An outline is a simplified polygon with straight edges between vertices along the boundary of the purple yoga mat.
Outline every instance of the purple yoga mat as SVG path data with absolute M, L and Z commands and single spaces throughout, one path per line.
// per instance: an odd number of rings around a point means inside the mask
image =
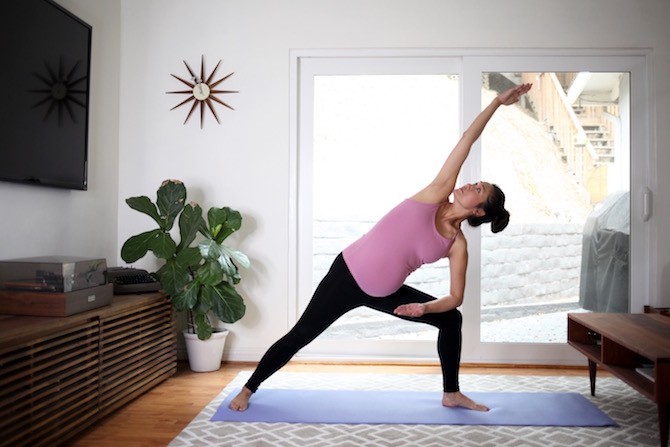
M 212 417 L 211 421 L 246 422 L 332 424 L 419 424 L 474 425 L 549 426 L 618 426 L 615 422 L 579 393 L 513 392 L 469 392 L 468 396 L 490 408 L 490 412 L 480 412 L 457 408 L 448 408 L 441 406 L 441 392 L 389 391 L 311 390 L 261 389 L 251 397 L 249 408 L 244 412 L 236 412 L 229 409 L 229 404 L 240 389 L 233 391 L 223 402 Z

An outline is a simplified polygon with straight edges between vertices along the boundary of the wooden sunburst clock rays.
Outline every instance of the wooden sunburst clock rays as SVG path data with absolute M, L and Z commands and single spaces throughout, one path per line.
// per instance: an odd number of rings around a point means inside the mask
M 200 76 L 196 75 L 186 61 L 183 61 L 190 75 L 191 82 L 173 74 L 170 75 L 190 88 L 187 90 L 165 92 L 171 94 L 186 94 L 190 96 L 171 109 L 171 111 L 183 105 L 193 102 L 184 123 L 185 125 L 198 106 L 200 109 L 200 127 L 203 128 L 205 110 L 208 109 L 220 125 L 220 121 L 213 103 L 218 103 L 234 111 L 232 107 L 220 99 L 215 96 L 219 94 L 239 93 L 236 91 L 215 89 L 218 85 L 230 77 L 234 73 L 231 73 L 213 82 L 214 76 L 221 63 L 221 59 L 209 75 L 205 80 L 205 76 L 204 55 L 201 60 Z

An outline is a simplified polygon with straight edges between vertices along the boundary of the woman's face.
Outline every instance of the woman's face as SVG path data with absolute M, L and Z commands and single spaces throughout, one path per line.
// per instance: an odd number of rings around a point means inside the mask
M 476 209 L 486 202 L 493 189 L 490 183 L 480 181 L 473 184 L 467 184 L 454 191 L 454 200 L 458 202 L 466 209 Z

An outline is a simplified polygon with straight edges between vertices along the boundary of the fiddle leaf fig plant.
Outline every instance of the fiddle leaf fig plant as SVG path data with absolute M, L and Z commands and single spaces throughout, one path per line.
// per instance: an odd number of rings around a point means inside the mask
M 157 271 L 152 273 L 171 297 L 173 304 L 178 311 L 188 311 L 190 327 L 195 328 L 199 339 L 205 340 L 211 337 L 213 329 L 207 315 L 211 312 L 220 320 L 226 323 L 234 323 L 244 316 L 246 308 L 243 299 L 235 287 L 241 280 L 238 270 L 238 265 L 248 268 L 250 264 L 248 257 L 240 251 L 224 244 L 225 239 L 241 228 L 242 218 L 239 212 L 228 207 L 211 207 L 207 213 L 207 221 L 203 217 L 203 210 L 196 202 L 186 203 L 186 187 L 180 180 L 166 180 L 159 187 L 155 204 L 147 196 L 132 197 L 125 200 L 131 208 L 151 217 L 159 227 L 129 238 L 121 248 L 121 257 L 125 262 L 132 263 L 142 258 L 150 251 L 165 262 Z M 179 227 L 179 244 L 170 235 L 176 221 Z M 196 242 L 199 233 L 202 237 Z

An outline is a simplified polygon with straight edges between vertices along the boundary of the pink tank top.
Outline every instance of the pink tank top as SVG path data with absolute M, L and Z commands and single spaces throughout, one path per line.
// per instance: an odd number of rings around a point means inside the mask
M 436 213 L 440 204 L 421 203 L 407 198 L 388 213 L 367 233 L 343 250 L 343 257 L 358 286 L 370 296 L 379 297 L 387 296 L 398 290 L 410 274 L 424 264 L 433 262 L 446 257 L 458 233 L 451 239 L 444 238 L 437 230 L 435 224 Z

